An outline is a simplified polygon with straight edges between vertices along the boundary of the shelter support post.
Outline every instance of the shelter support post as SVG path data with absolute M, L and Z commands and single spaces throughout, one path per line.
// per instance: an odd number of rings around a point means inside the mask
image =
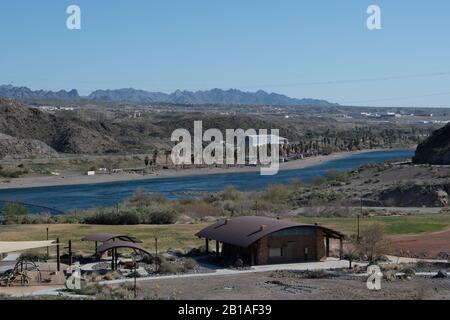
M 216 241 L 216 256 L 219 257 L 220 257 L 220 246 L 219 241 Z
M 73 241 L 69 240 L 69 244 L 68 248 L 69 252 L 69 265 L 70 267 L 73 263 L 72 259 L 73 261 L 72 246 L 72 242 Z
M 205 249 L 207 256 L 209 253 L 209 239 L 205 239 Z
M 114 255 L 115 263 L 114 261 L 115 266 L 115 270 L 118 270 L 118 255 L 117 248 L 115 248 L 114 251 Z
M 341 238 L 339 240 L 340 244 L 339 255 L 341 261 L 343 258 L 343 238 Z
M 57 251 L 57 271 L 60 272 L 60 240 L 58 237 L 56 241 L 57 245 L 56 247 Z
M 114 261 L 115 263 L 114 253 L 114 249 L 112 249 L 111 252 L 111 268 L 113 272 L 115 270 Z
M 326 256 L 327 258 L 330 257 L 330 239 L 329 235 L 326 235 Z

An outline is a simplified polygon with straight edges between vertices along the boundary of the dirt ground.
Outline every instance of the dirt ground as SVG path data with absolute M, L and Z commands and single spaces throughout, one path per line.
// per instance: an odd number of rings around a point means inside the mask
M 392 282 L 382 281 L 382 289 L 378 291 L 371 291 L 367 289 L 365 279 L 344 277 L 320 279 L 300 279 L 286 274 L 282 275 L 275 273 L 259 273 L 228 276 L 188 279 L 174 279 L 139 283 L 139 292 L 140 298 L 153 299 L 178 299 L 201 300 L 209 299 L 230 300 L 250 299 L 255 300 L 363 300 L 401 300 L 450 299 L 450 279 L 436 279 L 416 277 L 410 280 L 400 280 Z
M 404 252 L 408 251 L 413 254 L 426 254 L 425 258 L 439 258 L 438 255 L 443 252 L 450 253 L 450 229 L 444 231 L 432 233 L 417 235 L 395 236 L 390 237 L 390 239 L 393 249 L 397 252 L 403 251 Z

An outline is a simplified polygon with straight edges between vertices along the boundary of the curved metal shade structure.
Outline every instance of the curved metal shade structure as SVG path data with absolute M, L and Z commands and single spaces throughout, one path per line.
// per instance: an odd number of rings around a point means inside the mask
M 136 250 L 140 251 L 151 256 L 151 253 L 141 246 L 140 244 L 126 241 L 117 241 L 113 242 L 107 242 L 99 246 L 97 250 L 98 254 L 102 255 L 106 252 L 114 249 L 125 248 Z
M 239 217 L 229 220 L 222 220 L 202 230 L 195 235 L 199 237 L 211 240 L 216 240 L 225 243 L 242 247 L 247 247 L 264 237 L 275 232 L 291 228 L 307 227 L 314 228 L 321 228 L 329 237 L 341 239 L 345 237 L 343 234 L 337 231 L 317 225 L 301 224 L 290 221 L 273 219 L 265 217 L 251 216 L 245 216 L 243 217 Z
M 135 243 L 142 243 L 142 241 L 141 241 L 136 238 L 126 235 L 120 234 L 98 233 L 97 234 L 93 234 L 86 236 L 81 240 L 83 241 L 104 242 L 108 242 L 114 240 L 127 241 Z

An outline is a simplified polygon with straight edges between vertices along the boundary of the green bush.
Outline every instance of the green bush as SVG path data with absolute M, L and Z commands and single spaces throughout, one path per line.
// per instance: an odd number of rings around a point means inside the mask
M 15 203 L 7 203 L 4 210 L 6 216 L 24 216 L 29 214 L 28 210 L 23 205 Z
M 45 253 L 33 252 L 25 252 L 20 255 L 19 260 L 23 260 L 37 262 L 45 262 L 49 260 L 49 256 Z
M 120 211 L 118 212 L 112 208 L 108 209 L 109 208 L 103 208 L 98 211 L 93 213 L 94 214 L 89 215 L 84 218 L 84 223 L 88 224 L 109 225 L 136 225 L 140 223 L 139 214 L 135 212 L 129 211 Z
M 192 270 L 198 267 L 198 265 L 197 261 L 191 258 L 187 258 L 183 260 L 183 265 L 186 270 Z
M 141 219 L 141 224 L 155 224 L 159 225 L 164 224 L 172 224 L 176 222 L 178 215 L 177 211 L 170 205 L 155 205 L 142 208 L 138 211 L 143 211 L 140 213 Z
M 167 261 L 165 258 L 160 258 L 160 262 L 158 268 L 158 273 L 163 274 L 172 274 L 177 273 L 178 270 L 177 270 L 176 266 Z

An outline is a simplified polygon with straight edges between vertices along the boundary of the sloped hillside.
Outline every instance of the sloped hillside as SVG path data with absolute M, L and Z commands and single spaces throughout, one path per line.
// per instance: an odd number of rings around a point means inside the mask
M 37 157 L 42 158 L 53 158 L 58 157 L 58 153 L 52 148 L 46 144 L 38 140 L 30 139 L 20 139 L 16 138 L 0 133 L 0 159 L 8 158 L 17 159 Z
M 436 131 L 426 140 L 418 146 L 413 162 L 419 164 L 420 164 L 450 165 L 450 123 L 444 127 Z
M 5 99 L 0 99 L 0 133 L 19 139 L 28 139 L 39 140 L 58 152 L 65 153 L 83 153 L 90 154 L 112 152 L 120 150 L 121 146 L 116 140 L 107 135 L 107 130 L 98 123 L 83 122 L 78 120 L 71 120 L 65 119 L 27 107 L 13 100 Z

